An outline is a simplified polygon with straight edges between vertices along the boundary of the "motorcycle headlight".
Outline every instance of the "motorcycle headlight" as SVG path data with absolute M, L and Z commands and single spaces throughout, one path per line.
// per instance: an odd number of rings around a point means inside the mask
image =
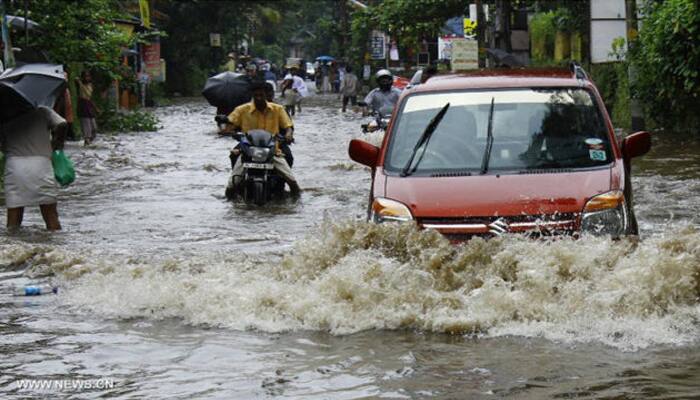
M 379 126 L 375 119 L 373 120 L 367 124 L 367 131 L 369 132 L 373 132 L 379 129 Z
M 623 191 L 615 190 L 591 198 L 585 205 L 582 216 L 582 223 L 581 227 L 582 231 L 598 235 L 609 235 L 613 237 L 618 237 L 624 234 L 627 228 L 628 219 Z
M 268 148 L 254 147 L 256 148 L 251 148 L 250 154 L 251 156 L 252 161 L 257 162 L 266 162 L 270 153 L 270 149 Z
M 400 202 L 384 198 L 379 197 L 374 199 L 371 209 L 370 218 L 371 221 L 377 223 L 397 221 L 398 222 L 403 222 L 412 220 L 413 218 L 411 213 L 407 206 Z

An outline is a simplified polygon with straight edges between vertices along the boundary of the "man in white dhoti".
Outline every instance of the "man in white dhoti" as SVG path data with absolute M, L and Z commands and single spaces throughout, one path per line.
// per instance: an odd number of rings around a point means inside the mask
M 57 196 L 58 186 L 55 179 L 51 159 L 52 151 L 64 147 L 66 121 L 52 109 L 43 106 L 0 125 L 0 139 L 6 160 L 4 181 L 5 185 L 5 198 L 7 210 L 7 229 L 17 228 L 22 224 L 25 206 L 39 206 L 48 230 L 61 230 L 57 209 Z

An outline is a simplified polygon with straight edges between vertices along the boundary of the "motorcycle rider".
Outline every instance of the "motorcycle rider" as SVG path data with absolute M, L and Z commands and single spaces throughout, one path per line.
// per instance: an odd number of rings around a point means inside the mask
M 293 167 L 294 159 L 293 155 L 289 146 L 289 144 L 286 140 L 282 142 L 278 142 L 280 149 L 284 155 L 284 157 L 290 167 Z M 231 163 L 231 168 L 233 169 L 240 154 L 240 142 L 232 149 L 229 156 Z M 269 82 L 265 82 L 266 101 L 270 103 L 274 102 L 274 88 Z M 232 132 L 224 131 L 220 131 L 219 134 L 225 136 L 229 135 Z M 289 129 L 291 129 L 293 135 L 294 125 Z
M 393 81 L 393 75 L 388 69 L 381 69 L 376 73 L 375 77 L 378 87 L 368 93 L 364 100 L 365 106 L 363 109 L 363 115 L 368 115 L 367 108 L 368 106 L 371 111 L 378 113 L 382 110 L 393 109 L 397 102 L 401 93 L 399 89 L 392 87 Z
M 250 130 L 263 129 L 274 135 L 282 134 L 288 144 L 293 141 L 292 122 L 282 106 L 266 101 L 266 83 L 262 81 L 254 81 L 251 86 L 252 90 L 252 101 L 237 107 L 228 117 L 228 125 L 234 129 L 230 132 L 241 131 L 247 134 Z M 298 197 L 300 193 L 300 188 L 281 150 L 277 148 L 273 161 L 275 169 L 288 185 L 293 196 Z M 238 157 L 233 168 L 226 190 L 226 195 L 229 199 L 235 193 L 239 192 L 243 176 L 243 165 L 242 158 Z M 240 153 L 240 149 L 235 148 L 232 152 L 236 156 Z

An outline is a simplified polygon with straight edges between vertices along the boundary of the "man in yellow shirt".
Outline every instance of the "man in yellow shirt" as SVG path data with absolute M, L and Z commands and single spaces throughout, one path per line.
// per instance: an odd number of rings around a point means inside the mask
M 277 104 L 266 101 L 265 82 L 253 82 L 252 87 L 252 101 L 237 107 L 228 117 L 228 122 L 233 127 L 233 131 L 241 131 L 247 134 L 250 130 L 263 129 L 274 135 L 281 134 L 288 143 L 292 143 L 292 122 L 283 107 Z M 280 149 L 277 148 L 273 161 L 276 171 L 287 183 L 293 196 L 299 196 L 300 189 L 292 172 Z M 227 189 L 227 193 L 232 192 L 237 192 L 242 181 L 243 167 L 242 157 L 237 157 Z M 241 151 L 234 148 L 234 152 Z

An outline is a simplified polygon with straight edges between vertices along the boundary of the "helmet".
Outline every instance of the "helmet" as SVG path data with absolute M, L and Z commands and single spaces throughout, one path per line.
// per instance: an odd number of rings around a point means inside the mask
M 385 69 L 381 69 L 376 73 L 375 78 L 380 90 L 385 91 L 389 91 L 393 83 L 393 75 L 389 70 Z
M 258 68 L 257 64 L 253 62 L 249 62 L 246 67 L 247 70 L 253 71 L 257 71 L 258 69 Z
M 393 75 L 389 70 L 385 69 L 380 69 L 375 75 L 375 79 L 378 80 L 383 77 L 388 77 L 392 79 L 393 81 Z

